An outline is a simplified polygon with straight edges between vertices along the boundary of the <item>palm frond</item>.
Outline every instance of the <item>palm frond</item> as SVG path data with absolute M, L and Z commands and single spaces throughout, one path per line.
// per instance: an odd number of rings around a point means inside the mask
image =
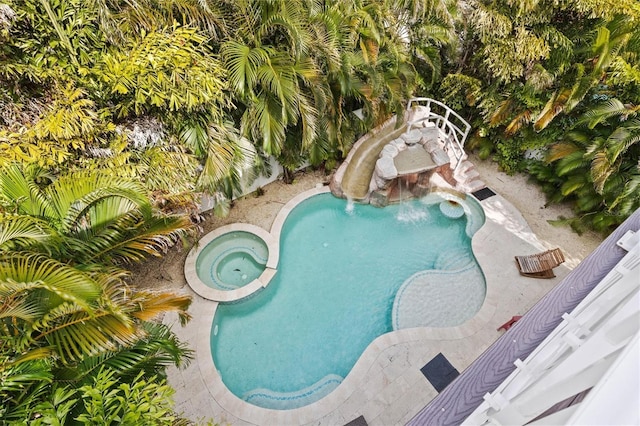
M 588 188 L 592 183 L 582 174 L 577 175 L 572 175 L 562 184 L 560 189 L 562 194 L 566 197 L 572 194 L 580 192 L 584 188 Z
M 132 306 L 136 306 L 137 310 L 131 314 L 142 321 L 151 321 L 164 312 L 173 311 L 177 312 L 179 316 L 182 325 L 186 324 L 191 317 L 188 313 L 187 310 L 192 301 L 190 296 L 186 295 L 181 295 L 173 293 L 141 292 L 136 292 L 132 297 Z
M 302 148 L 307 151 L 313 144 L 316 139 L 318 132 L 317 121 L 318 123 L 318 112 L 314 106 L 312 101 L 304 95 L 300 96 L 298 105 L 300 113 L 300 119 L 302 123 Z
M 340 54 L 341 50 L 340 47 L 344 38 L 342 31 L 342 23 L 344 19 L 341 13 L 335 8 L 328 8 L 322 13 L 316 14 L 311 17 L 311 21 L 309 29 L 313 32 L 313 36 L 315 40 L 314 47 L 321 51 L 323 59 L 326 60 L 326 65 L 330 74 L 340 69 L 342 59 Z
M 12 363 L 0 370 L 3 376 L 0 382 L 0 393 L 18 391 L 23 390 L 25 383 L 31 383 L 37 381 L 41 381 L 45 383 L 50 383 L 52 380 L 51 374 L 45 369 L 43 363 L 35 361 L 37 362 L 28 362 L 17 364 Z
M 142 260 L 145 255 L 159 256 L 176 243 L 178 239 L 186 235 L 193 227 L 188 217 L 181 215 L 153 216 L 143 219 L 136 211 L 123 216 L 100 232 L 92 235 L 90 240 L 83 242 L 83 250 L 77 254 L 83 257 L 84 262 L 89 263 L 101 261 L 105 263 L 116 262 L 129 262 Z
M 94 280 L 82 271 L 55 260 L 39 254 L 16 252 L 5 256 L 0 266 L 0 289 L 11 292 L 20 288 L 20 283 L 31 283 L 30 287 L 42 289 L 48 292 L 49 296 L 40 301 L 45 305 L 54 306 L 63 301 L 72 302 L 90 311 L 89 304 L 99 297 L 101 290 Z
M 262 140 L 262 149 L 267 153 L 273 155 L 277 155 L 281 152 L 285 137 L 286 123 L 281 119 L 282 109 L 280 104 L 270 96 L 264 94 L 257 98 L 253 104 L 245 113 L 242 120 L 243 126 L 249 128 L 253 140 L 257 141 Z
M 531 110 L 526 110 L 521 112 L 516 115 L 513 119 L 507 126 L 504 131 L 506 135 L 513 135 L 517 133 L 524 125 L 530 123 L 532 116 Z
M 235 41 L 227 41 L 221 48 L 221 54 L 227 69 L 229 78 L 231 85 L 238 94 L 244 95 L 252 91 L 256 84 L 258 77 L 258 69 L 269 61 L 270 51 L 260 47 L 251 47 Z
M 587 123 L 588 128 L 592 129 L 596 126 L 612 117 L 622 117 L 626 116 L 631 112 L 622 102 L 615 98 L 611 98 L 594 108 L 589 109 L 583 116 L 578 124 Z
M 10 215 L 4 215 L 0 214 L 0 252 L 4 251 L 21 249 L 33 246 L 53 239 L 56 235 L 56 231 L 49 226 L 47 222 L 30 216 Z M 42 246 L 46 249 L 47 245 Z
M 4 338 L 8 338 L 13 334 L 25 331 L 20 328 L 22 324 L 34 322 L 42 312 L 42 307 L 34 300 L 28 299 L 28 292 L 39 288 L 38 283 L 17 283 L 10 288 L 7 285 L 0 283 L 0 293 L 3 297 L 3 301 L 0 305 L 0 320 L 9 319 L 10 324 L 6 324 L 0 333 Z M 23 289 L 15 289 L 20 285 Z
M 561 89 L 560 92 L 554 92 L 541 112 L 534 122 L 534 130 L 539 132 L 548 126 L 554 118 L 564 110 L 567 102 L 572 92 L 570 89 Z
M 209 129 L 208 151 L 203 169 L 198 179 L 197 187 L 210 193 L 215 192 L 217 186 L 233 169 L 238 167 L 243 161 L 237 157 L 242 155 L 242 150 L 239 151 L 240 141 L 240 137 L 230 123 L 226 123 L 221 125 L 211 125 Z
M 590 161 L 585 159 L 583 151 L 578 150 L 568 154 L 559 160 L 557 167 L 557 172 L 558 176 L 563 176 L 568 175 L 572 172 L 578 169 L 588 169 L 590 165 Z M 584 177 L 589 174 L 581 173 L 580 175 Z
M 4 361 L 0 366 L 0 397 L 3 401 L 0 407 L 0 418 L 8 424 L 25 424 L 25 419 L 29 418 L 35 405 L 42 400 L 49 390 L 52 379 L 49 362 L 42 360 L 33 360 L 17 363 Z
M 268 11 L 268 15 L 263 18 L 261 24 L 257 29 L 256 36 L 261 39 L 274 32 L 275 29 L 281 28 L 288 38 L 291 49 L 294 57 L 299 58 L 308 53 L 312 42 L 311 36 L 309 30 L 301 13 L 302 10 L 300 2 L 293 0 L 282 2 L 278 2 L 276 7 Z
M 598 194 L 602 194 L 603 188 L 605 183 L 611 174 L 615 172 L 615 165 L 610 161 L 609 157 L 605 151 L 600 151 L 595 153 L 591 165 L 591 174 L 595 190 Z
M 559 160 L 580 151 L 579 147 L 577 147 L 574 143 L 568 142 L 560 142 L 550 146 L 546 156 L 545 157 L 545 162 L 550 163 Z
M 77 362 L 87 356 L 94 356 L 102 352 L 116 350 L 119 345 L 130 345 L 142 337 L 143 333 L 124 315 L 110 309 L 96 309 L 90 316 L 86 311 L 71 303 L 65 303 L 50 311 L 47 315 L 33 325 L 37 332 L 34 336 L 35 341 L 46 341 L 51 347 L 55 348 L 57 356 L 65 363 Z
M 20 364 L 24 362 L 29 362 L 38 360 L 43 361 L 49 361 L 51 356 L 53 355 L 51 347 L 40 347 L 38 348 L 34 348 L 25 353 L 21 354 L 15 358 L 9 363 L 5 363 L 5 366 L 12 365 L 16 365 Z
M 193 351 L 180 341 L 168 326 L 162 324 L 147 323 L 143 325 L 146 335 L 131 346 L 120 348 L 116 351 L 109 351 L 93 357 L 88 357 L 72 367 L 64 367 L 55 371 L 56 377 L 61 380 L 87 383 L 103 368 L 115 371 L 120 380 L 130 380 L 142 373 L 147 377 L 158 375 L 164 377 L 163 371 L 165 367 L 173 365 L 180 367 L 187 365 L 193 355 Z
M 440 55 L 440 49 L 433 46 L 420 46 L 415 49 L 414 54 L 415 58 L 422 62 L 429 69 L 429 86 L 434 84 L 441 78 L 442 64 L 442 59 Z
M 45 189 L 45 193 L 57 212 L 62 232 L 72 233 L 74 227 L 81 226 L 83 218 L 89 209 L 94 209 L 106 200 L 118 200 L 108 205 L 114 210 L 109 212 L 112 218 L 125 213 L 135 208 L 149 209 L 149 205 L 145 190 L 141 183 L 130 179 L 119 179 L 114 181 L 113 177 L 106 173 L 85 172 L 72 175 L 63 175 L 52 184 Z M 107 214 L 107 210 L 102 209 L 102 214 Z
M 611 204 L 610 209 L 618 209 L 622 215 L 629 215 L 631 214 L 640 207 L 640 184 L 640 165 L 637 170 L 626 183 L 622 192 L 615 199 Z
M 199 121 L 194 121 L 184 120 L 181 124 L 181 126 L 178 131 L 180 140 L 199 158 L 205 158 L 207 154 L 208 137 L 207 124 Z
M 378 23 L 374 12 L 375 4 L 368 7 L 358 8 L 355 12 L 353 18 L 355 18 L 354 22 L 356 31 L 357 31 L 360 38 L 369 38 L 377 43 L 381 43 L 381 35 L 378 29 Z
M 269 61 L 258 68 L 257 73 L 259 83 L 267 92 L 270 98 L 277 99 L 277 103 L 274 102 L 270 103 L 272 108 L 279 104 L 281 111 L 279 115 L 283 126 L 285 127 L 291 122 L 295 122 L 295 117 L 297 113 L 297 99 L 298 91 L 297 76 L 292 62 L 285 55 L 277 55 Z
M 16 212 L 37 217 L 55 217 L 55 211 L 50 202 L 35 182 L 29 175 L 28 170 L 25 170 L 17 164 L 11 164 L 2 168 L 0 175 L 0 197 L 8 203 L 13 204 Z
M 640 119 L 633 119 L 617 127 L 611 134 L 607 140 L 608 148 L 612 162 L 617 161 L 620 155 L 628 150 L 631 146 L 640 142 Z
M 578 79 L 572 88 L 569 96 L 567 99 L 563 110 L 567 113 L 571 111 L 581 102 L 588 92 L 594 85 L 598 83 L 599 78 L 593 75 L 585 75 Z
M 511 115 L 512 109 L 515 105 L 514 101 L 509 96 L 508 98 L 500 102 L 497 109 L 489 116 L 489 125 L 493 127 L 500 124 L 507 118 Z

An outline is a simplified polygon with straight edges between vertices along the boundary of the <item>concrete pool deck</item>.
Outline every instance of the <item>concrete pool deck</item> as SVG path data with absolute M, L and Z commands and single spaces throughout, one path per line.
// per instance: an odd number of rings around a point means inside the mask
M 193 294 L 193 303 L 190 309 L 193 319 L 186 327 L 174 326 L 174 330 L 183 342 L 196 350 L 195 359 L 186 370 L 169 369 L 169 382 L 176 390 L 176 411 L 195 421 L 209 419 L 221 424 L 248 425 L 294 425 L 303 424 L 342 425 L 362 415 L 370 425 L 405 424 L 438 394 L 419 369 L 441 352 L 458 371 L 462 371 L 502 334 L 495 329 L 514 315 L 522 315 L 568 273 L 569 269 L 563 265 L 555 269 L 557 277 L 550 280 L 540 280 L 519 276 L 513 257 L 517 254 L 530 254 L 546 248 L 529 227 L 521 213 L 509 202 L 498 194 L 480 202 L 486 214 L 486 223 L 475 235 L 472 241 L 474 253 L 485 274 L 488 288 L 485 304 L 475 317 L 461 326 L 450 329 L 411 329 L 385 334 L 377 339 L 370 345 L 342 384 L 331 395 L 309 406 L 294 410 L 281 411 L 261 409 L 229 396 L 229 392 L 219 386 L 210 356 L 209 335 L 215 303 Z M 177 319 L 166 316 L 165 323 L 177 324 Z

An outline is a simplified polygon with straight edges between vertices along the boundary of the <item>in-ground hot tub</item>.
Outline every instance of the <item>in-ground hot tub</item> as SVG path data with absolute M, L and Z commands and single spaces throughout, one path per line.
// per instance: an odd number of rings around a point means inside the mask
M 223 301 L 231 301 L 240 299 L 266 286 L 274 274 L 278 259 L 277 244 L 270 233 L 259 227 L 247 224 L 235 224 L 221 227 L 205 235 L 191 251 L 185 263 L 185 276 L 189 284 L 196 293 L 210 300 Z
M 266 242 L 253 233 L 242 231 L 233 231 L 217 237 L 207 244 L 198 254 L 196 262 L 196 272 L 198 276 L 207 286 L 224 291 L 235 290 L 257 279 L 265 269 L 268 257 L 268 248 Z

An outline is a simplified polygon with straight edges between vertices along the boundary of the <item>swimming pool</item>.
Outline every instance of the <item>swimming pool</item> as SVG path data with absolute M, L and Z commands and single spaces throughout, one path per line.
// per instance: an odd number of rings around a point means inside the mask
M 441 198 L 434 196 L 381 209 L 366 205 L 348 206 L 346 201 L 323 193 L 307 199 L 291 211 L 282 228 L 278 271 L 267 288 L 240 302 L 219 305 L 214 318 L 211 335 L 212 356 L 222 381 L 232 393 L 252 404 L 266 408 L 289 409 L 307 405 L 330 393 L 347 375 L 361 354 L 376 337 L 393 330 L 392 313 L 398 290 L 423 271 L 444 271 L 450 274 L 462 271 L 475 277 L 474 303 L 469 304 L 470 294 L 443 289 L 444 299 L 432 282 L 428 290 L 437 292 L 423 303 L 428 306 L 430 302 L 444 312 L 456 311 L 455 323 L 435 324 L 431 326 L 449 326 L 461 323 L 472 317 L 482 304 L 485 292 L 484 279 L 471 250 L 468 222 L 474 219 L 466 215 L 456 219 L 445 217 L 440 208 Z

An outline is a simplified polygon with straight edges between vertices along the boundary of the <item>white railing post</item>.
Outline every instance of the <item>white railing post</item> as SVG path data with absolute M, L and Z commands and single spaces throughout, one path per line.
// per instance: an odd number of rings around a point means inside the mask
M 618 263 L 572 311 L 563 315 L 563 320 L 524 361 L 517 360 L 514 372 L 504 380 L 462 424 L 467 425 L 510 424 L 516 425 L 531 424 L 554 424 L 560 416 L 532 421 L 558 403 L 565 401 L 570 397 L 591 389 L 585 399 L 575 403 L 577 407 L 566 413 L 567 424 L 602 424 L 583 420 L 594 418 L 594 412 L 605 412 L 600 418 L 633 420 L 623 424 L 637 424 L 637 417 L 628 417 L 628 411 L 613 408 L 611 412 L 607 412 L 608 408 L 620 401 L 619 407 L 625 406 L 630 401 L 638 401 L 637 349 L 640 319 L 640 241 L 628 248 L 628 252 Z M 624 371 L 616 371 L 617 365 L 624 365 Z M 635 368 L 634 373 L 629 369 L 629 365 Z M 581 420 L 573 422 L 574 417 Z
M 407 111 L 412 108 L 413 103 L 419 104 L 421 102 L 426 102 L 425 107 L 427 111 L 426 117 L 413 121 L 407 123 L 407 130 L 410 130 L 411 126 L 420 121 L 433 121 L 435 125 L 444 135 L 444 149 L 452 152 L 457 162 L 454 168 L 454 171 L 458 169 L 464 156 L 464 145 L 467 137 L 470 131 L 470 124 L 465 121 L 462 117 L 443 103 L 433 99 L 424 97 L 419 97 L 410 99 L 407 104 Z M 444 110 L 444 116 L 432 111 L 432 105 L 436 105 L 440 107 Z M 455 117 L 463 126 L 461 128 L 456 124 L 449 121 L 451 116 Z

